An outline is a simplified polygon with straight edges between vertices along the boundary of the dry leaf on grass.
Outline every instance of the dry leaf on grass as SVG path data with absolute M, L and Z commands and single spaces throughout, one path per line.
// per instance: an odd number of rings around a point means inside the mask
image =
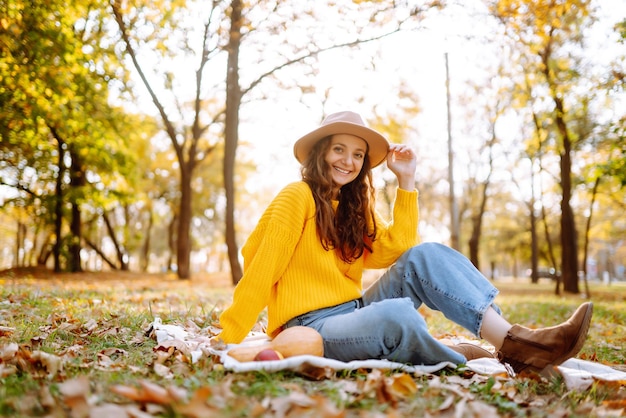
M 17 353 L 19 349 L 19 345 L 16 343 L 9 343 L 9 344 L 2 346 L 0 346 L 0 360 L 3 362 L 7 362 L 13 359 Z
M 42 366 L 47 372 L 49 378 L 56 376 L 58 372 L 62 370 L 63 366 L 63 361 L 61 357 L 52 354 L 37 350 L 31 353 L 31 359 L 36 365 L 38 364 Z
M 310 396 L 300 392 L 293 392 L 288 395 L 274 398 L 267 398 L 262 404 L 267 405 L 264 411 L 257 409 L 256 412 L 257 416 L 290 417 L 298 417 L 307 416 L 319 418 L 338 418 L 344 416 L 344 412 L 339 410 L 328 398 L 316 395 Z
M 176 411 L 187 417 L 195 418 L 199 418 L 215 416 L 217 410 L 208 404 L 208 400 L 212 393 L 210 387 L 203 387 L 195 391 L 188 403 L 176 408 Z
M 16 329 L 14 327 L 0 326 L 0 337 L 6 337 L 10 336 L 14 333 Z
M 90 408 L 89 401 L 90 388 L 89 381 L 86 377 L 82 376 L 74 379 L 69 380 L 59 385 L 59 391 L 63 397 L 63 401 L 67 407 L 71 410 L 71 417 L 88 417 Z
M 139 381 L 140 387 L 121 385 L 116 385 L 111 387 L 111 391 L 132 401 L 143 403 L 151 403 L 163 405 L 167 405 L 173 403 L 179 398 L 179 394 L 174 395 L 164 387 L 146 380 Z

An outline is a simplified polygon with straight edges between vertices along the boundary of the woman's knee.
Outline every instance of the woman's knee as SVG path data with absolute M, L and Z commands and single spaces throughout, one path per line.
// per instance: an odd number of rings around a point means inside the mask
M 376 327 L 384 331 L 385 335 L 395 333 L 401 334 L 407 329 L 411 329 L 422 326 L 425 322 L 417 310 L 412 300 L 408 298 L 398 298 L 388 299 L 373 303 L 366 308 L 368 308 L 376 311 L 374 315 L 377 322 Z
M 426 243 L 421 243 L 409 249 L 408 252 L 413 255 L 426 256 L 431 256 L 434 254 L 440 254 L 445 252 L 449 248 L 442 244 L 435 242 L 424 242 Z
M 402 261 L 402 265 L 410 264 L 432 268 L 439 268 L 443 267 L 450 262 L 457 263 L 459 262 L 464 263 L 468 261 L 461 253 L 445 245 L 434 242 L 428 242 L 419 244 L 409 249 L 403 256 Z
M 440 258 L 441 248 L 442 245 L 434 242 L 429 242 L 416 245 L 408 249 L 398 260 L 395 267 L 402 269 L 412 265 L 422 265 L 428 262 L 432 262 L 437 260 Z

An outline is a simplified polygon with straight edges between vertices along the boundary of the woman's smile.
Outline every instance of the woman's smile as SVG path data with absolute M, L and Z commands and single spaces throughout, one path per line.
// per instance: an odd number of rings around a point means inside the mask
M 336 170 L 340 172 L 340 173 L 347 174 L 348 174 L 352 171 L 341 169 L 343 168 L 338 167 L 334 167 L 335 169 Z

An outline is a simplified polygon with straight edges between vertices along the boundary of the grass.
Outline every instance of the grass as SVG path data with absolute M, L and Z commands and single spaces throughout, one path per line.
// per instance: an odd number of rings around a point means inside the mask
M 132 408 L 153 416 L 345 416 L 413 416 L 457 414 L 463 416 L 544 416 L 557 415 L 580 416 L 623 412 L 626 405 L 626 382 L 611 383 L 596 382 L 586 391 L 568 391 L 562 379 L 524 376 L 515 379 L 474 375 L 462 368 L 445 370 L 434 375 L 408 375 L 392 371 L 384 373 L 366 370 L 339 372 L 330 379 L 312 381 L 291 372 L 267 373 L 259 372 L 234 374 L 224 370 L 215 358 L 207 357 L 192 365 L 175 352 L 163 362 L 170 374 L 159 373 L 156 342 L 145 333 L 156 316 L 165 322 L 195 328 L 208 335 L 216 323 L 219 311 L 228 304 L 232 290 L 227 280 L 204 277 L 188 281 L 179 281 L 172 277 L 89 273 L 79 276 L 21 276 L 6 274 L 0 280 L 0 416 L 81 416 L 80 411 L 94 412 L 99 408 Z M 594 317 L 587 342 L 579 357 L 624 369 L 626 333 L 626 286 L 592 284 L 591 293 L 594 304 Z M 551 283 L 497 282 L 502 291 L 496 300 L 511 322 L 534 326 L 548 326 L 565 320 L 583 300 L 578 295 L 554 296 Z M 432 332 L 437 338 L 458 335 L 472 338 L 468 332 L 446 320 L 441 314 L 421 308 Z M 166 392 L 142 393 L 144 397 L 134 401 L 112 390 L 118 387 L 142 388 L 146 381 L 156 384 Z M 62 367 L 55 373 L 50 373 L 50 363 L 32 358 L 35 352 L 47 353 L 62 360 Z M 87 378 L 81 403 L 68 395 L 69 384 Z M 20 351 L 14 355 L 8 352 L 11 343 L 18 344 Z M 155 400 L 147 397 L 156 393 L 162 397 Z

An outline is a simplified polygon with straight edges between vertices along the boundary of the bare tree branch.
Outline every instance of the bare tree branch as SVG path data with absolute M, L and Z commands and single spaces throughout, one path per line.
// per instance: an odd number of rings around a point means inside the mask
M 278 71 L 293 64 L 303 61 L 308 58 L 314 57 L 324 52 L 347 47 L 353 47 L 357 45 L 363 44 L 379 40 L 401 31 L 402 21 L 396 29 L 374 37 L 365 39 L 357 39 L 352 41 L 339 44 L 335 44 L 331 46 L 312 51 L 302 56 L 287 61 L 282 64 L 277 66 L 261 75 L 246 88 L 242 90 L 242 96 L 244 96 L 266 78 L 272 75 Z
M 184 161 L 183 148 L 177 141 L 177 136 L 175 128 L 169 119 L 163 105 L 161 103 L 146 77 L 144 72 L 137 59 L 135 50 L 132 47 L 128 33 L 128 29 L 124 21 L 120 8 L 121 4 L 121 0 L 111 0 L 110 3 L 123 40 L 126 46 L 126 50 L 131 58 L 138 73 L 149 93 L 154 103 L 157 108 L 165 126 L 167 133 L 171 140 L 178 157 L 180 161 Z
M 103 261 L 107 264 L 114 270 L 119 270 L 119 267 L 107 257 L 99 247 L 94 243 L 90 241 L 87 237 L 83 237 L 83 239 L 87 245 L 91 248 L 101 257 Z

